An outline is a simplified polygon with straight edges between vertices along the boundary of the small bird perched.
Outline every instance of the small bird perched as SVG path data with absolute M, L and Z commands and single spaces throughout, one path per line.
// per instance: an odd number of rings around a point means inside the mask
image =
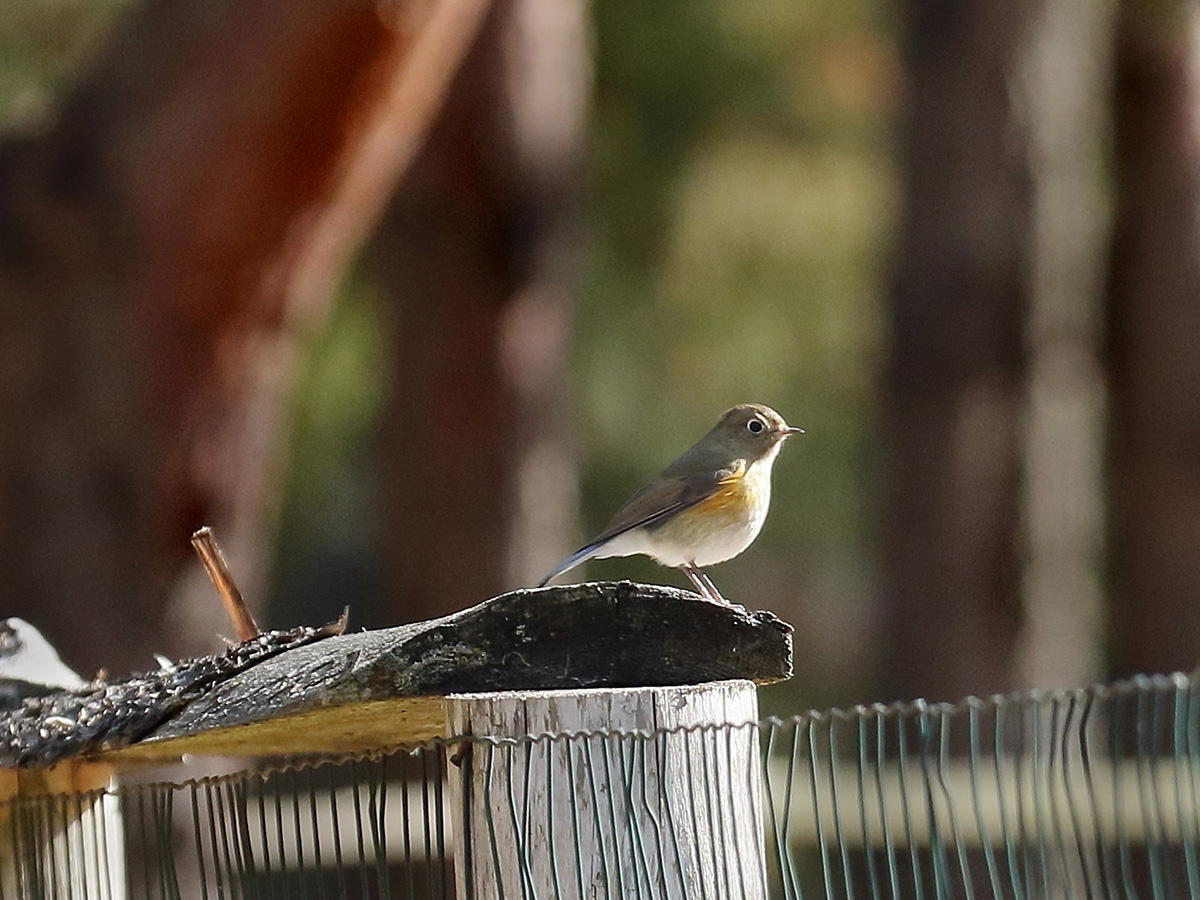
M 590 558 L 646 554 L 661 565 L 680 568 L 703 595 L 717 602 L 728 604 L 701 568 L 731 559 L 746 549 L 756 538 L 769 510 L 771 469 L 785 439 L 804 430 L 789 426 L 777 412 L 759 404 L 741 404 L 725 412 L 714 427 L 656 478 L 624 502 L 602 533 L 562 562 L 540 582 L 539 587 Z

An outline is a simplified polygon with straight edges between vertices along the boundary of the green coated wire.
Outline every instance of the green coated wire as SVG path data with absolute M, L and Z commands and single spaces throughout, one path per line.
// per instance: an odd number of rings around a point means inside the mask
M 493 817 L 492 788 L 493 777 L 495 772 L 494 759 L 496 751 L 503 748 L 498 745 L 486 745 L 486 753 L 483 804 L 483 813 L 488 833 L 488 845 L 491 853 L 492 867 L 496 883 L 497 896 L 505 897 L 501 871 L 501 867 L 497 833 Z M 464 821 L 464 834 L 469 833 L 469 821 Z
M 662 822 L 659 814 L 656 810 L 660 802 L 665 802 L 667 798 L 662 796 L 662 782 L 658 782 L 659 790 L 657 795 L 652 798 L 649 787 L 650 783 L 648 760 L 649 756 L 645 749 L 648 741 L 640 740 L 632 745 L 634 763 L 636 767 L 636 772 L 641 776 L 643 808 L 652 830 L 656 864 L 654 868 L 656 883 L 651 890 L 656 888 L 659 896 L 664 896 L 667 890 L 666 883 L 666 872 L 667 866 Z
M 949 761 L 950 728 L 949 711 L 945 706 L 938 705 L 938 722 L 940 743 L 936 766 L 938 784 L 946 804 L 949 827 L 954 840 L 960 876 L 963 884 L 964 896 L 969 900 L 975 900 L 974 888 L 965 843 L 955 810 L 954 797 L 948 779 Z M 974 769 L 974 761 L 970 762 L 970 769 Z
M 635 736 L 613 738 L 614 749 L 620 773 L 616 783 L 622 790 L 623 808 L 625 812 L 625 826 L 631 839 L 634 874 L 634 878 L 640 896 L 644 888 L 647 895 L 651 892 L 650 875 L 650 866 L 646 854 L 646 840 L 642 832 L 635 799 L 634 782 L 634 770 L 625 756 L 627 747 L 636 755 Z
M 895 720 L 897 733 L 898 791 L 901 802 L 901 817 L 907 846 L 909 851 L 910 868 L 915 900 L 923 900 L 925 894 L 917 845 L 913 831 L 907 780 L 908 761 L 907 738 L 904 717 L 899 717 Z
M 563 896 L 562 883 L 557 851 L 557 835 L 554 812 L 554 804 L 547 804 L 547 845 L 553 892 L 557 898 Z M 545 759 L 545 796 L 554 796 L 553 767 L 551 763 L 551 748 L 546 741 L 541 743 Z M 564 753 L 570 754 L 570 745 L 562 749 Z
M 828 711 L 757 723 L 493 738 L 469 736 L 342 761 L 341 769 L 324 759 L 255 772 L 3 804 L 11 825 L 0 864 L 2 896 L 67 897 L 80 882 L 97 883 L 96 896 L 113 897 L 120 871 L 109 871 L 108 803 L 121 803 L 131 848 L 144 847 L 126 866 L 137 892 L 151 898 L 324 897 L 418 895 L 418 867 L 426 866 L 419 896 L 449 900 L 451 860 L 478 867 L 491 853 L 498 896 L 629 899 L 695 894 L 684 900 L 720 900 L 751 896 L 770 878 L 771 897 L 793 900 L 819 895 L 827 900 L 1040 900 L 1043 896 L 1097 900 L 1200 900 L 1200 690 L 1189 676 L 1176 674 L 1066 692 L 1044 692 L 934 705 L 919 702 Z M 446 810 L 443 795 L 451 746 L 465 751 L 464 797 L 472 808 Z M 480 814 L 487 823 L 462 832 L 451 843 L 443 819 L 447 811 L 463 824 Z M 732 804 L 761 790 L 761 822 Z M 404 881 L 389 886 L 389 865 L 403 865 Z M 759 856 L 745 852 L 751 835 L 766 842 Z M 389 817 L 387 791 L 404 788 Z M 535 792 L 567 803 L 533 804 Z M 460 875 L 459 891 L 471 895 L 473 881 Z
M 673 854 L 677 864 L 677 871 L 685 870 L 684 854 L 680 845 L 679 832 L 673 802 L 674 796 L 668 793 L 663 799 L 664 824 L 670 835 Z M 678 744 L 681 740 L 686 740 L 686 735 L 674 734 L 658 742 L 657 766 L 663 783 L 669 783 L 669 763 L 668 742 L 673 741 Z
M 1176 799 L 1181 835 L 1184 841 L 1184 850 L 1190 897 L 1200 897 L 1200 877 L 1197 872 L 1196 836 L 1200 834 L 1200 827 L 1194 807 L 1190 818 L 1184 814 L 1184 784 L 1194 799 L 1197 795 L 1196 764 L 1196 744 L 1197 702 L 1200 698 L 1190 680 L 1181 678 L 1184 687 L 1177 695 L 1174 750 L 1177 794 Z
M 838 755 L 836 736 L 836 728 L 838 720 L 835 716 L 829 716 L 826 731 L 829 764 L 827 771 L 831 806 L 835 811 L 839 809 L 839 798 L 837 784 L 837 770 L 836 766 Z M 834 829 L 834 836 L 838 849 L 846 900 L 855 900 L 852 880 L 852 869 L 849 856 L 849 848 L 844 835 L 841 817 L 835 814 L 833 823 Z
M 1060 697 L 1052 696 L 1049 700 L 1049 724 L 1044 781 L 1049 817 L 1049 833 L 1052 837 L 1052 846 L 1047 849 L 1048 870 L 1052 875 L 1057 873 L 1061 891 L 1067 896 L 1073 896 L 1070 864 L 1067 857 L 1066 841 L 1063 834 L 1058 794 L 1055 788 L 1059 779 L 1057 774 L 1060 757 Z M 1052 852 L 1056 855 L 1050 858 Z
M 880 822 L 884 837 L 884 846 L 888 867 L 888 878 L 893 900 L 900 900 L 899 872 L 897 867 L 894 842 L 887 814 L 886 801 L 882 777 L 886 756 L 886 721 L 883 708 L 877 706 L 872 709 L 876 721 L 875 736 L 876 753 L 873 767 L 876 797 L 880 811 Z
M 529 744 L 521 748 L 512 745 L 502 746 L 505 756 L 505 795 L 517 863 L 522 898 L 532 898 L 535 890 L 529 863 L 529 846 L 528 831 L 522 829 L 523 817 L 518 810 L 512 775 L 516 768 L 514 764 L 514 756 L 518 749 L 523 750 L 522 754 L 526 763 L 523 768 L 525 775 L 525 796 L 528 797 L 529 755 L 533 745 Z
M 948 871 L 942 829 L 936 810 L 934 798 L 933 780 L 930 773 L 930 761 L 936 757 L 932 751 L 933 743 L 929 706 L 923 701 L 919 701 L 918 732 L 920 743 L 919 764 L 927 825 L 931 849 L 930 859 L 933 871 L 935 892 L 938 900 L 951 897 Z
M 597 783 L 595 759 L 592 750 L 592 741 L 589 737 L 582 742 L 585 762 L 585 772 L 590 793 L 591 807 L 597 845 L 596 851 L 600 859 L 607 865 L 608 859 L 604 829 L 602 822 L 600 809 L 601 805 L 600 791 Z M 602 872 L 606 900 L 612 900 L 613 894 L 613 880 L 608 869 L 604 868 Z
M 820 780 L 818 772 L 818 756 L 815 737 L 817 719 L 815 715 L 810 721 L 807 731 L 808 744 L 810 749 L 809 758 L 809 769 L 813 817 L 816 825 L 818 850 L 820 854 L 823 882 L 827 900 L 833 900 L 833 883 L 823 819 L 820 808 Z
M 571 812 L 574 854 L 575 858 L 575 871 L 577 891 L 580 898 L 584 897 L 582 850 L 582 845 L 579 815 L 579 804 L 577 799 L 568 805 Z M 577 781 L 575 772 L 574 753 L 575 743 L 567 743 L 566 751 L 568 778 L 568 789 L 574 794 Z
M 981 758 L 980 723 L 980 702 L 973 702 L 968 707 L 968 750 L 970 762 L 969 773 L 969 787 L 975 818 L 976 828 L 980 836 L 988 878 L 994 897 L 1001 898 L 1003 894 L 990 833 L 985 823 L 982 811 L 982 796 L 979 784 L 979 762 Z
M 872 896 L 876 897 L 880 896 L 880 890 L 875 855 L 872 851 L 866 806 L 866 800 L 868 793 L 866 786 L 867 777 L 866 772 L 869 753 L 867 734 L 869 722 L 864 710 L 858 709 L 856 725 L 858 752 L 855 756 L 855 765 L 856 785 L 858 793 L 858 812 L 863 851 L 867 868 L 867 878 L 871 888 Z

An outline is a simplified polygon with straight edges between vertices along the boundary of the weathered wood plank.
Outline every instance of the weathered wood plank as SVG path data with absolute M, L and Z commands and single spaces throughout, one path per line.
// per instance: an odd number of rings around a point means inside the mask
M 375 631 L 332 635 L 282 650 L 225 674 L 221 667 L 204 666 L 208 658 L 181 663 L 179 669 L 142 676 L 144 691 L 136 678 L 58 695 L 63 701 L 85 698 L 88 703 L 50 702 L 46 708 L 54 712 L 55 757 L 38 758 L 36 710 L 0 712 L 0 757 L 15 759 L 15 765 L 47 765 L 59 758 L 104 748 L 113 760 L 163 760 L 187 753 L 273 755 L 347 753 L 422 741 L 446 733 L 439 697 L 460 692 L 683 685 L 737 678 L 766 683 L 791 675 L 791 628 L 772 614 L 715 604 L 688 592 L 660 586 L 607 582 L 511 592 L 441 619 Z M 87 707 L 87 742 L 72 741 L 72 709 Z M 131 709 L 92 704 L 95 693 L 134 698 Z M 203 682 L 186 676 L 189 666 L 206 671 Z M 182 697 L 168 688 L 179 681 L 190 686 Z
M 438 620 L 376 631 L 339 635 L 274 657 L 226 681 L 163 726 L 149 740 L 164 741 L 271 720 L 280 721 L 306 713 L 306 735 L 315 741 L 321 734 L 319 711 L 330 707 L 463 692 L 645 686 L 700 683 L 735 678 L 769 683 L 789 676 L 791 665 L 790 627 L 771 614 L 718 605 L 675 589 L 622 582 L 515 591 Z M 399 721 L 389 744 L 426 739 L 429 734 L 407 732 Z

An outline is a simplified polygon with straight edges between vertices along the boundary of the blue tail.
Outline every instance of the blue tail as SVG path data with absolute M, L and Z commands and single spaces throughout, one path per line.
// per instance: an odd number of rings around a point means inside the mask
M 596 542 L 588 545 L 575 552 L 556 567 L 538 583 L 537 587 L 545 587 L 549 581 L 580 564 L 590 557 L 600 546 L 602 542 Z

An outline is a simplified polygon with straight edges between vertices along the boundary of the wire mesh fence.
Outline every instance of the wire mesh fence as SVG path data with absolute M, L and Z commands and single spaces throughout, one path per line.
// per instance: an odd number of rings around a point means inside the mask
M 651 898 L 889 898 L 1114 898 L 1200 898 L 1200 693 L 1186 676 L 1147 678 L 1071 692 L 1049 692 L 940 705 L 920 703 L 809 713 L 790 718 L 669 730 L 460 738 L 360 759 L 308 763 L 192 781 L 124 786 L 111 791 L 17 799 L 0 807 L 0 897 L 291 898 Z

